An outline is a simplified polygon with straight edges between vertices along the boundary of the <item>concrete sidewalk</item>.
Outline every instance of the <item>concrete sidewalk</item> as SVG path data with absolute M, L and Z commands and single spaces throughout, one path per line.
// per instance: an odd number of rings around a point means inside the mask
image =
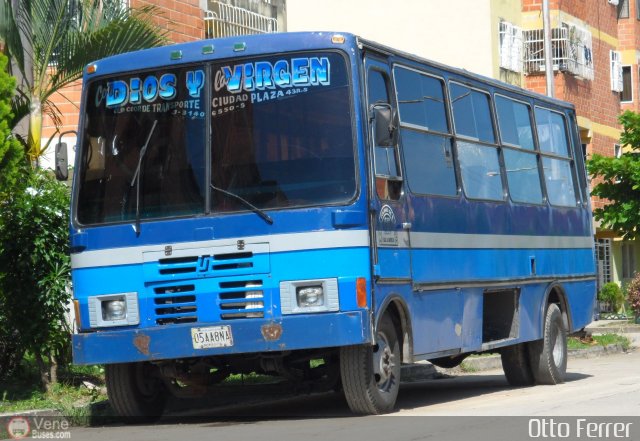
M 640 325 L 630 323 L 625 320 L 599 320 L 591 323 L 585 329 L 587 335 L 599 335 L 611 333 L 622 335 L 626 337 L 630 340 L 633 347 L 640 347 Z

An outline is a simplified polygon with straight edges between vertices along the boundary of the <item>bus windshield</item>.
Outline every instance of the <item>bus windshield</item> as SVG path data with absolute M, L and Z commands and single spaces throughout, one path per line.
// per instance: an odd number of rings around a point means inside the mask
M 91 82 L 85 102 L 84 131 L 78 175 L 77 222 L 87 225 L 242 211 L 348 203 L 356 193 L 355 164 L 349 79 L 344 58 L 336 53 L 297 53 L 246 59 L 120 75 Z M 212 202 L 206 206 L 207 194 Z
M 243 198 L 261 209 L 341 203 L 350 200 L 355 193 L 354 151 L 348 77 L 343 57 L 335 53 L 319 54 L 314 53 L 267 57 L 245 60 L 241 63 L 220 63 L 213 66 L 214 83 L 212 94 L 212 188 L 225 190 Z M 221 191 L 214 191 L 211 200 L 212 212 L 246 209 L 238 200 Z

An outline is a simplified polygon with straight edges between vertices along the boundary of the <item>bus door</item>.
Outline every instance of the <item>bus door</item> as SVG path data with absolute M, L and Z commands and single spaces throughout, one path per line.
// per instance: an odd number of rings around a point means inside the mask
M 411 283 L 411 262 L 409 236 L 410 223 L 403 190 L 403 185 L 398 148 L 398 127 L 394 95 L 391 93 L 392 85 L 389 65 L 381 59 L 368 56 L 365 60 L 366 80 L 366 99 L 369 134 L 369 154 L 372 180 L 370 178 L 372 242 L 374 249 L 374 274 L 380 282 Z

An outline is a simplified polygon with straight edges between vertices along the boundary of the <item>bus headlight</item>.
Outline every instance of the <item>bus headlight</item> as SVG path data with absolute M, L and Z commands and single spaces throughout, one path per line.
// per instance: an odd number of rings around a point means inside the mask
M 339 311 L 339 301 L 338 282 L 337 278 L 331 278 L 329 279 L 323 279 L 292 281 L 284 281 L 280 282 L 280 297 L 282 314 L 294 314 Z
M 103 320 L 108 321 L 113 321 L 122 320 L 126 318 L 126 301 L 123 297 L 118 299 L 106 300 L 101 303 L 102 307 L 102 316 Z
M 320 306 L 324 305 L 324 293 L 322 285 L 314 286 L 298 287 L 296 291 L 297 305 L 302 308 L 314 306 Z
M 133 293 L 126 293 L 92 296 L 88 298 L 89 318 L 91 328 L 122 326 L 135 325 L 139 324 L 139 316 L 138 295 L 134 291 Z

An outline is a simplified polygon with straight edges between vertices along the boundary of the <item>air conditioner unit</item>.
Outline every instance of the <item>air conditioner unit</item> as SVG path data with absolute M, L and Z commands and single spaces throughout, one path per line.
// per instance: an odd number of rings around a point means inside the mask
M 617 6 L 619 4 L 619 0 L 608 0 L 608 3 L 614 6 Z

